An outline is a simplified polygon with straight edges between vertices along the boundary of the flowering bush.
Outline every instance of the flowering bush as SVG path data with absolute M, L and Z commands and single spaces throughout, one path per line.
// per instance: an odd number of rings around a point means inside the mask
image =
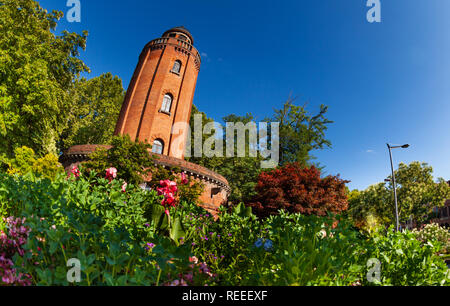
M 149 153 L 151 146 L 147 143 L 136 141 L 137 142 L 132 141 L 128 135 L 123 136 L 115 136 L 112 140 L 110 149 L 102 148 L 98 148 L 95 152 L 90 155 L 90 160 L 84 164 L 85 168 L 98 174 L 101 175 L 109 168 L 113 167 L 118 170 L 109 174 L 111 178 L 117 178 L 122 179 L 131 184 L 138 185 L 142 182 L 142 178 L 148 175 L 154 167 L 153 157 Z
M 421 230 L 413 229 L 413 233 L 418 240 L 425 244 L 429 242 L 436 242 L 440 244 L 442 248 L 440 252 L 447 254 L 450 254 L 450 232 L 446 229 L 442 227 L 435 223 L 425 225 Z
M 70 178 L 71 174 L 76 178 L 80 177 L 81 173 L 79 169 L 78 170 L 78 166 L 73 166 L 69 174 L 68 175 Z
M 24 286 L 31 285 L 31 278 L 29 275 L 20 273 L 17 274 L 12 259 L 15 255 L 22 256 L 26 255 L 23 247 L 27 241 L 30 229 L 24 226 L 25 219 L 18 219 L 11 217 L 2 219 L 4 225 L 0 231 L 0 285 L 17 285 Z
M 152 171 L 152 178 L 149 184 L 151 188 L 156 188 L 160 187 L 160 182 L 167 180 L 173 181 L 177 183 L 178 191 L 177 191 L 179 202 L 197 203 L 199 198 L 202 193 L 204 188 L 203 184 L 199 181 L 191 179 L 183 172 L 179 168 L 167 169 L 161 166 Z
M 3 219 L 0 235 L 0 282 L 10 285 L 67 285 L 67 258 L 79 258 L 82 268 L 80 285 L 322 285 L 444 285 L 448 283 L 447 267 L 442 259 L 436 255 L 440 245 L 433 243 L 421 243 L 413 233 L 377 232 L 367 238 L 352 227 L 350 223 L 338 216 L 310 216 L 280 211 L 275 215 L 260 220 L 243 204 L 228 210 L 221 208 L 217 222 L 209 213 L 192 203 L 179 201 L 180 183 L 169 179 L 160 181 L 158 190 L 145 191 L 114 176 L 115 171 L 110 167 L 106 175 L 98 175 L 94 172 L 87 172 L 81 167 L 74 169 L 71 179 L 62 174 L 52 181 L 29 176 L 22 177 L 0 174 L 0 203 L 8 214 L 12 212 L 20 218 Z M 370 258 L 377 258 L 383 267 L 380 282 L 370 283 L 367 279 L 367 263 Z

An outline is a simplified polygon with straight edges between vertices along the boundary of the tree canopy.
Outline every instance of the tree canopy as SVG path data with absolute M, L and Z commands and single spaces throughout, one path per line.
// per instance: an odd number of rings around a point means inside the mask
M 73 80 L 83 72 L 88 72 L 89 68 L 78 58 L 80 49 L 84 50 L 86 46 L 87 32 L 80 34 L 63 31 L 61 35 L 54 34 L 58 20 L 63 16 L 62 12 L 54 11 L 49 13 L 41 7 L 38 2 L 31 0 L 3 0 L 0 12 L 0 80 L 0 155 L 12 157 L 15 148 L 26 146 L 32 149 L 40 156 L 50 153 L 57 153 L 56 144 L 67 122 L 67 118 L 71 105 L 70 89 L 73 85 Z
M 329 141 L 325 139 L 325 133 L 328 124 L 333 123 L 325 118 L 327 107 L 322 105 L 318 114 L 314 115 L 310 115 L 304 106 L 298 106 L 294 104 L 294 99 L 289 98 L 283 105 L 281 109 L 274 109 L 274 115 L 264 120 L 266 122 L 280 122 L 279 136 L 280 144 L 280 166 L 290 162 L 298 162 L 301 166 L 306 167 L 313 158 L 310 152 L 314 149 L 319 149 L 332 145 Z M 245 145 L 245 157 L 226 157 L 226 147 L 224 144 L 223 149 L 223 157 L 191 157 L 188 160 L 211 169 L 226 177 L 230 184 L 232 190 L 229 200 L 235 203 L 243 201 L 246 202 L 252 200 L 257 193 L 255 189 L 260 174 L 264 169 L 261 168 L 261 161 L 264 160 L 257 147 L 257 153 L 255 157 L 249 155 L 250 145 Z M 223 122 L 228 123 L 236 123 L 240 122 L 245 125 L 250 122 L 254 122 L 255 118 L 250 112 L 243 116 L 231 114 L 222 118 Z M 209 118 L 194 105 L 191 114 L 190 126 L 194 127 L 194 114 L 201 114 L 203 119 L 203 127 L 214 120 Z M 238 144 L 236 131 L 234 131 L 234 150 L 236 153 Z M 271 147 L 271 142 L 272 136 L 269 128 L 268 135 L 268 147 Z M 245 135 L 247 144 L 249 141 L 249 131 L 247 130 Z M 210 135 L 203 134 L 203 144 Z M 194 144 L 194 132 L 191 135 L 191 143 Z M 224 143 L 227 137 L 226 133 L 222 134 Z
M 411 218 L 420 225 L 428 221 L 432 216 L 433 207 L 442 207 L 450 196 L 450 186 L 443 178 L 434 179 L 433 174 L 433 168 L 426 163 L 416 162 L 408 164 L 400 163 L 399 168 L 394 172 L 397 184 L 397 193 L 400 222 L 404 223 Z M 377 218 L 379 223 L 386 225 L 394 224 L 395 220 L 395 209 L 392 180 L 391 176 L 388 176 L 389 183 L 381 183 L 371 186 L 365 190 L 360 192 L 354 192 L 349 199 L 351 216 L 362 225 L 366 222 L 365 219 L 369 216 Z
M 105 73 L 100 76 L 88 80 L 84 78 L 76 81 L 71 91 L 72 102 L 70 111 L 68 115 L 67 126 L 62 133 L 61 140 L 59 144 L 62 150 L 78 144 L 109 144 L 112 139 L 115 127 L 120 111 L 124 96 L 124 91 L 121 79 L 109 73 Z

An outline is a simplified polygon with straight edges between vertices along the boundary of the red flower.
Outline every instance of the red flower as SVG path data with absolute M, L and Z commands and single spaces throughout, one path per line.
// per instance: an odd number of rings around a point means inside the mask
M 81 174 L 81 173 L 78 168 L 77 166 L 73 166 L 72 170 L 71 171 L 71 172 L 77 179 Z
M 187 177 L 185 173 L 183 173 L 185 172 L 181 173 L 181 182 L 183 185 L 187 185 L 189 182 Z
M 157 188 L 158 195 L 162 195 L 165 197 L 164 198 L 161 203 L 164 207 L 168 205 L 174 207 L 176 206 L 176 202 L 175 195 L 178 189 L 176 184 L 177 183 L 169 180 L 163 180 L 165 181 L 160 181 L 160 185 L 163 187 Z

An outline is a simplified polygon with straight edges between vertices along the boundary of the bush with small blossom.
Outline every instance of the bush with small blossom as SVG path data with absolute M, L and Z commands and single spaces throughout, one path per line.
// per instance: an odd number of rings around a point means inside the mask
M 30 229 L 24 226 L 25 219 L 10 217 L 8 218 L 3 218 L 4 230 L 0 230 L 0 285 L 15 285 L 24 286 L 31 285 L 30 276 L 26 274 L 16 273 L 12 259 L 15 255 L 22 256 L 26 255 L 23 247 L 27 241 Z
M 425 225 L 421 230 L 415 229 L 412 231 L 418 240 L 423 243 L 432 242 L 438 242 L 442 247 L 440 252 L 447 254 L 450 254 L 450 234 L 449 230 L 442 227 L 439 224 L 433 223 Z

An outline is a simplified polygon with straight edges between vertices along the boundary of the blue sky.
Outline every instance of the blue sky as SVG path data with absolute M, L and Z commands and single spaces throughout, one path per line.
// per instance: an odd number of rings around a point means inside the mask
M 412 148 L 394 150 L 395 162 L 425 161 L 433 166 L 436 175 L 450 180 L 450 144 L 449 129 L 450 105 L 450 0 L 381 0 L 382 23 L 368 23 L 366 19 L 366 0 L 222 1 L 192 0 L 188 1 L 118 0 L 81 0 L 82 10 L 81 23 L 60 22 L 58 30 L 89 31 L 87 50 L 81 55 L 92 71 L 90 78 L 109 71 L 120 77 L 127 88 L 141 51 L 145 44 L 171 27 L 183 25 L 193 33 L 196 47 L 204 56 L 193 102 L 209 116 L 219 121 L 228 114 L 244 114 L 251 111 L 259 120 L 272 114 L 273 108 L 280 107 L 290 94 L 298 97 L 298 103 L 309 101 L 308 110 L 316 113 L 321 103 L 329 106 L 328 118 L 336 122 L 329 127 L 327 134 L 333 145 L 331 149 L 313 152 L 329 174 L 341 174 L 342 178 L 352 180 L 348 187 L 361 189 L 383 180 L 391 172 L 386 142 L 397 144 L 410 143 Z M 41 5 L 48 10 L 55 9 L 67 11 L 66 0 L 40 0 Z

